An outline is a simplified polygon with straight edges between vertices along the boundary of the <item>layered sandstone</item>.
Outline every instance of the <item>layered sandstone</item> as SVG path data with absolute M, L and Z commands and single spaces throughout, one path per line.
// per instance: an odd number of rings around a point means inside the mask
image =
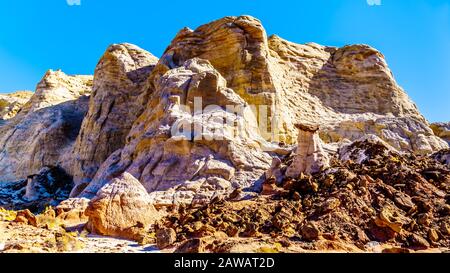
M 90 182 L 101 164 L 114 152 L 123 147 L 128 133 L 134 121 L 143 111 L 149 95 L 148 88 L 145 88 L 146 80 L 154 67 L 158 59 L 148 52 L 130 44 L 114 44 L 108 48 L 100 60 L 95 71 L 93 85 L 93 92 L 90 99 L 88 112 L 84 120 L 73 151 L 73 161 L 71 167 L 71 172 L 74 176 L 75 182 L 82 187 L 84 183 Z
M 369 124 L 374 120 L 385 117 L 403 117 L 411 122 L 426 126 L 427 122 L 420 113 L 416 106 L 396 82 L 382 54 L 376 50 L 366 45 L 353 45 L 340 48 L 321 46 L 313 43 L 302 45 L 289 42 L 275 35 L 268 38 L 264 29 L 257 19 L 247 16 L 227 17 L 199 27 L 194 31 L 186 28 L 179 32 L 160 60 L 170 68 L 177 67 L 189 59 L 195 57 L 209 60 L 227 81 L 227 86 L 232 89 L 249 104 L 273 106 L 273 116 L 272 125 L 276 139 L 289 143 L 295 143 L 297 134 L 294 124 L 301 122 L 319 122 L 323 124 L 342 122 L 365 123 Z M 415 150 L 417 146 L 430 146 L 434 149 L 444 148 L 445 144 L 436 139 L 431 132 L 427 131 L 420 140 L 412 140 L 408 142 L 408 149 Z M 263 136 L 267 139 L 274 134 L 263 132 Z M 415 133 L 414 128 L 405 132 L 411 135 Z M 332 132 L 339 134 L 338 128 Z M 349 136 L 341 134 L 342 139 Z
M 236 187 L 245 187 L 250 186 L 261 177 L 270 164 L 270 156 L 263 152 L 263 146 L 268 144 L 259 136 L 256 121 L 251 110 L 246 108 L 245 102 L 232 90 L 226 87 L 226 81 L 208 61 L 195 58 L 185 62 L 183 66 L 169 70 L 164 64 L 158 64 L 152 75 L 154 88 L 145 111 L 135 122 L 127 138 L 129 140 L 123 148 L 115 153 L 103 164 L 90 184 L 81 196 L 90 197 L 118 174 L 128 172 L 140 181 L 150 193 L 155 203 L 160 205 L 178 203 L 205 203 L 216 195 L 226 194 Z M 185 105 L 193 107 L 196 97 L 203 98 L 202 107 L 203 111 L 194 112 L 192 108 L 182 106 Z M 224 109 L 228 104 L 242 110 L 242 116 L 232 114 Z M 225 121 L 231 122 L 232 127 Z
M 427 122 L 407 95 L 397 84 L 381 53 L 371 47 L 363 45 L 346 46 L 342 48 L 327 47 L 314 44 L 298 45 L 274 36 L 268 38 L 264 29 L 257 19 L 247 16 L 224 18 L 200 27 L 196 30 L 184 29 L 179 32 L 152 71 L 142 92 L 149 95 L 142 114 L 134 121 L 128 116 L 129 124 L 133 123 L 122 149 L 99 154 L 103 156 L 112 153 L 98 169 L 92 181 L 82 193 L 82 197 L 92 197 L 104 185 L 123 172 L 128 172 L 140 181 L 151 194 L 157 204 L 190 203 L 202 203 L 237 188 L 251 188 L 261 182 L 275 154 L 285 155 L 292 149 L 276 143 L 296 143 L 298 133 L 295 124 L 307 122 L 321 125 L 320 135 L 323 140 L 329 143 L 355 140 L 372 133 L 399 150 L 424 154 L 448 147 L 446 143 L 434 135 Z M 100 132 L 93 131 L 91 139 L 102 138 Z M 195 100 L 202 98 L 200 109 L 195 109 Z M 87 126 L 80 138 L 91 132 Z M 240 115 L 235 115 L 236 106 L 242 110 Z M 268 120 L 263 120 L 265 111 L 268 115 Z M 223 121 L 235 119 L 231 124 Z M 234 106 L 232 111 L 226 106 Z M 181 134 L 178 127 L 183 127 Z
M 435 134 L 437 136 L 445 140 L 446 142 L 450 144 L 450 122 L 446 123 L 434 123 L 430 126 L 433 131 Z
M 4 95 L 0 95 L 0 122 L 3 120 L 7 120 L 15 116 L 20 110 L 25 103 L 30 99 L 33 94 L 32 92 L 28 91 L 19 91 L 13 93 Z
M 69 76 L 60 71 L 53 71 L 49 70 L 38 85 L 34 94 L 15 117 L 7 121 L 0 129 L 0 182 L 20 180 L 32 174 L 36 174 L 45 166 L 55 166 L 59 164 L 64 165 L 65 170 L 68 163 L 64 157 L 69 153 L 79 131 L 84 116 L 87 110 L 88 97 L 84 96 L 90 94 L 92 83 L 92 76 Z

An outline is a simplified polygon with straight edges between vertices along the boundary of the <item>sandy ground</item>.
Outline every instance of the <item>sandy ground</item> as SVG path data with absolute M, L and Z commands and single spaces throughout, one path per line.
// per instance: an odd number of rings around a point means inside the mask
M 160 251 L 153 245 L 140 245 L 135 242 L 113 238 L 89 235 L 85 236 L 74 236 L 74 243 L 67 243 L 70 245 L 76 245 L 75 249 L 62 249 L 55 245 L 55 234 L 58 232 L 22 224 L 4 222 L 0 222 L 0 252 L 29 252 L 37 253 L 48 252 L 86 253 L 157 253 Z

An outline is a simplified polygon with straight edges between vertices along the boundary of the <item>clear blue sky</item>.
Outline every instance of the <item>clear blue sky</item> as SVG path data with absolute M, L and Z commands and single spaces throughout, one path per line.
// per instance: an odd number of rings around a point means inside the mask
M 146 0 L 81 0 L 81 6 L 69 6 L 66 0 L 0 0 L 0 93 L 23 89 L 33 89 L 47 69 L 61 69 L 68 74 L 92 74 L 98 60 L 108 45 L 112 43 L 128 42 L 136 44 L 159 57 L 178 30 L 185 26 L 192 28 L 223 16 L 248 14 L 261 19 L 269 34 L 275 34 L 297 43 L 316 42 L 321 44 L 339 46 L 356 43 L 366 43 L 382 51 L 401 86 L 406 90 L 430 121 L 450 121 L 450 0 L 381 0 L 381 6 L 369 6 L 366 0 L 290 0 L 229 0 L 225 1 L 187 0 L 154 1 Z

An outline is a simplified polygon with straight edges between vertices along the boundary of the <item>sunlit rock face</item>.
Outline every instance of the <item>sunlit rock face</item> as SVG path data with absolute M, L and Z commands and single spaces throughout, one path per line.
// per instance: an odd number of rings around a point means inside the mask
M 438 136 L 450 144 L 450 122 L 446 122 L 448 123 L 434 123 L 430 126 L 436 136 Z
M 92 86 L 92 76 L 69 76 L 60 71 L 53 71 L 49 70 L 37 86 L 35 92 L 28 102 L 23 106 L 18 114 L 0 127 L 0 182 L 20 180 L 30 175 L 38 173 L 43 167 L 61 165 L 67 168 L 71 163 L 66 160 L 66 156 L 71 150 L 73 144 L 79 132 L 82 120 L 87 110 L 88 99 Z
M 4 121 L 10 119 L 16 115 L 27 101 L 30 99 L 33 94 L 32 92 L 28 91 L 19 91 L 13 93 L 4 95 L 0 95 L 0 124 Z
M 70 167 L 76 184 L 81 187 L 92 179 L 101 164 L 114 152 L 123 147 L 134 121 L 143 111 L 149 95 L 149 90 L 146 86 L 146 80 L 157 63 L 158 59 L 148 52 L 136 46 L 129 44 L 116 44 L 110 46 L 99 61 L 94 74 L 93 91 L 89 103 L 89 109 L 84 120 L 73 151 L 73 161 Z
M 16 116 L 0 126 L 0 180 L 15 180 L 37 172 L 46 165 L 59 165 L 73 177 L 75 184 L 71 196 L 94 197 L 100 189 L 122 174 L 127 173 L 142 184 L 156 205 L 169 205 L 178 203 L 201 204 L 240 188 L 253 190 L 261 184 L 275 157 L 288 155 L 298 146 L 296 152 L 298 161 L 293 173 L 313 173 L 327 166 L 326 149 L 331 146 L 335 150 L 343 143 L 360 139 L 370 134 L 397 150 L 423 154 L 429 154 L 448 147 L 448 143 L 436 135 L 409 97 L 396 82 L 382 54 L 367 45 L 351 45 L 340 48 L 324 46 L 312 43 L 302 45 L 287 41 L 275 35 L 268 37 L 260 21 L 249 16 L 223 18 L 192 30 L 185 28 L 178 33 L 159 60 L 150 53 L 132 44 L 115 44 L 109 47 L 99 61 L 94 76 L 68 76 L 61 72 L 48 72 L 29 101 L 20 110 Z M 317 124 L 320 129 L 312 133 L 296 128 L 295 124 Z
M 124 142 L 105 152 L 100 152 L 101 158 L 92 161 L 95 168 L 85 169 L 88 174 L 85 190 L 80 189 L 80 196 L 91 197 L 119 173 L 128 172 L 141 182 L 157 204 L 190 203 L 203 203 L 218 195 L 227 193 L 238 187 L 253 187 L 264 179 L 264 172 L 269 169 L 274 155 L 287 153 L 292 150 L 292 146 L 277 146 L 278 143 L 297 144 L 299 132 L 295 124 L 306 122 L 320 125 L 318 136 L 327 143 L 357 140 L 367 134 L 374 134 L 398 150 L 429 153 L 449 146 L 433 134 L 427 122 L 407 95 L 397 84 L 381 53 L 367 45 L 355 45 L 338 48 L 310 44 L 302 45 L 291 43 L 277 36 L 267 37 L 265 30 L 257 19 L 247 16 L 224 18 L 202 26 L 195 30 L 183 29 L 176 36 L 156 65 L 149 73 L 144 84 L 137 89 L 127 87 L 128 90 L 139 90 L 139 102 L 145 102 L 141 115 L 134 120 L 132 115 L 126 116 L 128 134 Z M 101 132 L 86 127 L 79 139 L 89 135 L 91 139 L 104 139 Z M 266 130 L 262 130 L 260 116 L 264 114 L 261 107 L 267 107 L 268 119 Z M 189 130 L 179 134 L 173 132 L 173 128 L 181 124 L 188 125 Z M 237 116 L 226 108 L 231 105 L 247 110 Z M 194 110 L 196 97 L 202 99 L 201 113 Z M 126 60 L 127 52 L 117 51 L 115 59 Z M 221 129 L 216 138 L 210 136 L 217 124 Z M 241 134 L 234 134 L 236 124 L 240 124 Z M 233 125 L 217 121 L 234 119 Z M 82 142 L 78 142 L 80 151 L 86 147 Z M 130 101 L 121 106 L 125 107 L 135 103 Z M 92 147 L 101 147 L 103 143 L 99 142 Z M 110 91 L 104 87 L 105 98 Z M 100 165 L 102 158 L 111 155 Z M 102 120 L 110 120 L 107 113 Z M 193 129 L 207 127 L 199 132 Z M 98 104 L 109 100 L 103 98 Z M 217 106 L 214 110 L 207 106 Z M 95 106 L 92 112 L 99 111 Z
M 324 150 L 322 142 L 317 132 L 320 127 L 304 124 L 299 124 L 295 127 L 297 127 L 299 131 L 298 140 L 298 145 L 296 149 L 296 154 L 293 161 L 292 165 L 287 169 L 286 176 L 293 178 L 298 178 L 302 174 L 314 174 L 319 172 L 329 167 L 329 159 L 328 155 Z

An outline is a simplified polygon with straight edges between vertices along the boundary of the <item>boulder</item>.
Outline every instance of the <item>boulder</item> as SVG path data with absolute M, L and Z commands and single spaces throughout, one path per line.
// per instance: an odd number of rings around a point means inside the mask
M 175 230 L 171 228 L 165 228 L 161 229 L 158 229 L 156 233 L 156 240 L 158 248 L 161 249 L 161 250 L 171 246 L 175 243 L 177 239 Z
M 56 214 L 57 218 L 61 220 L 66 226 L 76 226 L 82 224 L 87 224 L 88 218 L 85 213 L 90 201 L 89 199 L 81 198 L 71 198 L 66 200 L 65 200 L 59 204 L 56 208 Z
M 136 234 L 133 229 L 135 227 L 145 230 L 152 226 L 159 218 L 159 214 L 151 203 L 149 196 L 142 184 L 129 173 L 123 173 L 106 184 L 90 202 L 85 214 L 89 217 L 88 228 L 94 233 L 107 236 L 119 237 L 129 239 L 134 239 L 141 234 Z

